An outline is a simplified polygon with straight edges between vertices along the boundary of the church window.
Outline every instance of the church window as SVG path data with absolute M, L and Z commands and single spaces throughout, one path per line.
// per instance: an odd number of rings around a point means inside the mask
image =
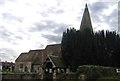
M 23 64 L 20 64 L 20 68 L 23 68 Z

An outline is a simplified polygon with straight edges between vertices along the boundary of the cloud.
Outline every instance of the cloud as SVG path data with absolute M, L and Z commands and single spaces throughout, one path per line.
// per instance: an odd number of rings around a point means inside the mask
M 37 22 L 35 23 L 33 28 L 32 26 L 30 30 L 32 32 L 33 32 L 45 30 L 47 30 L 47 31 L 51 29 L 54 29 L 56 25 L 54 21 L 48 20 L 43 20 L 45 21 Z
M 2 25 L 0 28 L 0 38 L 5 41 L 10 42 L 12 39 L 9 37 L 13 35 L 14 34 L 10 32 L 4 27 Z
M 55 21 L 49 20 L 45 20 L 37 23 L 36 22 L 34 27 L 30 27 L 32 28 L 28 31 L 33 32 L 37 32 L 40 31 L 38 32 L 43 31 L 49 31 L 60 34 L 61 33 L 66 30 L 69 25 L 62 23 L 56 23 Z
M 104 22 L 109 24 L 110 28 L 110 29 L 114 31 L 114 30 L 118 31 L 118 9 L 114 9 L 110 15 L 109 16 L 105 16 L 104 21 Z
M 24 39 L 20 36 L 15 36 L 16 39 L 22 40 Z
M 91 10 L 91 15 L 94 22 L 101 22 L 100 16 L 104 16 L 102 14 L 104 10 L 104 9 L 108 9 L 109 4 L 106 2 L 96 2 L 92 4 L 91 4 L 89 9 Z
M 108 3 L 110 2 L 96 2 L 90 5 L 90 9 L 96 11 L 97 13 L 103 11 L 103 9 L 107 9 L 109 4 Z
M 69 28 L 70 25 L 69 25 L 62 23 L 60 24 L 58 24 L 56 28 L 53 32 L 56 34 L 60 34 L 59 35 L 63 34 L 64 30 L 65 32 L 67 28 Z
M 51 15 L 49 14 L 56 14 L 56 15 L 64 13 L 64 10 L 62 9 L 60 9 L 56 7 L 48 7 L 50 8 L 46 8 L 48 9 L 42 12 L 37 12 L 44 17 L 47 17 Z
M 49 10 L 46 12 L 51 13 L 60 14 L 64 12 L 64 10 L 63 9 L 59 9 L 55 7 L 51 7 L 47 9 Z
M 0 5 L 3 5 L 5 0 L 0 0 Z
M 14 0 L 0 0 L 0 6 L 4 4 L 9 1 L 16 1 Z
M 6 42 L 6 43 L 9 42 L 9 44 L 18 44 L 19 42 L 18 42 L 19 40 L 23 40 L 23 36 L 21 36 L 20 32 L 11 32 L 8 29 L 5 28 L 6 27 L 0 26 L 0 37 L 1 39 L 0 40 L 1 40 L 1 44 L 2 42 Z M 22 33 L 24 33 L 22 32 Z M 24 34 L 23 35 L 24 35 Z
M 3 13 L 2 15 L 4 20 L 5 19 L 11 21 L 11 20 L 21 22 L 24 20 L 20 17 L 17 17 L 15 16 L 10 13 Z
M 54 35 L 46 34 L 42 34 L 42 37 L 46 38 L 48 41 L 48 43 L 54 43 L 52 42 L 59 43 L 61 42 L 61 35 Z
M 47 39 L 47 40 L 49 43 L 52 42 L 58 43 L 61 42 L 62 33 L 69 27 L 69 25 L 62 23 L 56 23 L 55 21 L 49 20 L 45 20 L 39 23 L 35 23 L 35 27 L 30 27 L 32 28 L 28 31 L 33 32 L 42 32 L 43 31 L 47 33 L 41 33 L 43 38 Z
M 90 8 L 91 14 L 90 14 L 93 21 L 93 23 L 94 27 L 97 22 L 97 24 L 95 28 L 97 28 L 99 31 L 99 29 L 103 29 L 106 30 L 107 29 L 108 30 L 109 29 L 113 31 L 116 30 L 117 32 L 118 28 L 118 15 L 117 2 L 96 2 L 92 4 L 91 3 Z M 102 25 L 103 24 L 105 25 Z
M 16 58 L 16 54 L 15 50 L 14 50 L 10 48 L 0 48 L 1 59 L 5 61 L 5 60 L 10 61 L 14 61 Z M 7 58 L 7 59 L 6 60 L 6 58 Z

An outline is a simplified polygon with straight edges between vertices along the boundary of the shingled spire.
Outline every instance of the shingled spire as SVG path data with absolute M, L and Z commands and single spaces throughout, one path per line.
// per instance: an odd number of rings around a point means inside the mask
M 93 31 L 92 24 L 91 25 L 91 20 L 88 8 L 87 4 L 86 3 L 85 8 L 82 19 L 80 27 L 80 31 L 84 31 L 87 27 L 88 28 L 92 31 Z

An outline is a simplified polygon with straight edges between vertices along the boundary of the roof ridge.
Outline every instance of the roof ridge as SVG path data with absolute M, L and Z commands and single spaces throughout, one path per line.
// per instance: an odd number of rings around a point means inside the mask
M 29 52 L 36 51 L 43 51 L 45 49 L 37 49 L 33 50 L 29 50 Z
M 60 43 L 58 44 L 50 44 L 46 46 L 49 46 L 60 45 L 62 45 Z
M 20 54 L 28 54 L 28 52 L 23 52 Z
M 60 56 L 52 55 L 47 55 L 50 56 L 54 57 L 58 57 Z

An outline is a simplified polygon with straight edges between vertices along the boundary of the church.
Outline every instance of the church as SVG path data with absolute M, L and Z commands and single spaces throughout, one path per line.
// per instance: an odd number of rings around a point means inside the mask
M 45 49 L 29 50 L 31 51 L 27 52 L 21 53 L 15 61 L 15 70 L 16 72 L 29 73 L 38 73 L 42 75 L 49 73 L 50 75 L 50 73 L 54 75 L 60 74 L 61 73 L 65 73 L 69 72 L 69 68 L 67 67 L 66 66 L 63 62 L 61 58 L 61 44 L 53 44 L 51 45 L 47 45 Z M 87 27 L 88 30 L 88 27 L 91 31 L 92 33 L 93 31 L 93 30 L 90 16 L 87 4 L 86 3 L 85 7 L 81 22 L 80 29 L 80 31 L 84 31 Z

